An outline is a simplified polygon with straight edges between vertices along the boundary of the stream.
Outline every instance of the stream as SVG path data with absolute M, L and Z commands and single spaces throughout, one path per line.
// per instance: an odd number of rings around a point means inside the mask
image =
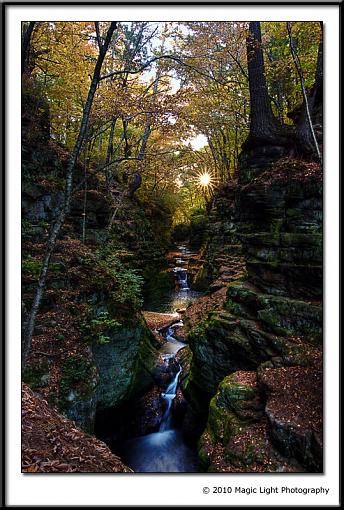
M 181 430 L 175 426 L 173 418 L 173 404 L 177 391 L 182 368 L 175 358 L 177 352 L 187 344 L 176 338 L 175 328 L 183 325 L 183 321 L 179 319 L 169 327 L 165 328 L 161 332 L 166 341 L 160 349 L 161 358 L 171 369 L 171 376 L 170 380 L 160 393 L 160 397 L 164 402 L 165 410 L 160 423 L 158 431 L 149 434 L 124 441 L 121 445 L 120 454 L 123 461 L 136 472 L 158 472 L 162 473 L 181 472 L 198 472 L 198 461 L 197 454 L 185 441 Z M 188 278 L 187 261 L 182 257 L 191 253 L 186 246 L 178 246 L 179 251 L 174 261 L 176 266 L 172 269 L 176 279 L 176 287 L 174 291 L 167 294 L 164 299 L 155 306 L 150 305 L 149 311 L 174 313 L 178 308 L 184 308 L 200 294 L 190 290 Z

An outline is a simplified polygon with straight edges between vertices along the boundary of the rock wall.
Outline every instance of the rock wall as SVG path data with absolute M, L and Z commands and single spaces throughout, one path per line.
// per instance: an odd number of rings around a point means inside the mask
M 75 170 L 75 189 L 70 210 L 53 255 L 40 311 L 36 323 L 31 353 L 22 378 L 32 389 L 47 399 L 49 403 L 86 431 L 93 431 L 96 410 L 120 405 L 128 400 L 141 395 L 155 383 L 151 373 L 156 363 L 158 343 L 140 313 L 140 280 L 153 272 L 165 261 L 162 247 L 157 240 L 149 219 L 138 202 L 127 197 L 124 189 L 119 190 L 123 198 L 111 231 L 107 228 L 111 214 L 111 201 L 107 197 L 101 183 L 93 172 L 88 172 L 86 192 L 83 165 L 78 163 Z M 22 294 L 24 323 L 31 304 L 40 270 L 50 226 L 63 202 L 65 169 L 69 156 L 69 151 L 49 138 L 48 105 L 43 118 L 38 114 L 34 117 L 35 131 L 23 138 L 22 166 L 23 184 L 22 194 L 23 276 Z M 31 104 L 31 94 L 23 98 L 23 118 L 26 124 L 33 121 L 27 109 Z M 83 225 L 85 234 L 83 243 Z
M 226 237 L 229 218 L 235 238 L 239 240 L 245 261 L 246 273 L 240 278 L 228 278 L 226 296 L 222 307 L 210 311 L 205 319 L 193 326 L 188 335 L 192 358 L 191 367 L 184 391 L 192 404 L 204 411 L 210 401 L 207 426 L 200 440 L 200 456 L 207 469 L 215 471 L 320 471 L 322 467 L 321 429 L 322 311 L 322 175 L 318 165 L 294 160 L 281 160 L 259 174 L 245 175 L 226 198 L 221 198 L 223 210 L 227 201 L 229 214 L 216 226 L 219 233 L 223 224 L 222 242 L 218 243 L 219 235 L 209 242 L 204 256 L 206 272 L 210 261 L 217 257 L 216 246 L 222 243 L 223 266 L 233 259 L 233 235 Z M 270 446 L 247 451 L 252 437 Z M 246 382 L 241 385 L 241 376 Z M 215 245 L 215 255 L 211 253 Z
M 227 282 L 241 277 L 245 269 L 244 260 L 242 256 L 242 247 L 241 242 L 237 234 L 237 228 L 235 216 L 235 202 L 236 182 L 225 185 L 217 191 L 209 217 L 206 235 L 207 240 L 201 248 L 199 262 L 203 262 L 193 281 L 193 288 L 204 291 L 209 289 L 209 285 L 212 292 L 226 286 Z

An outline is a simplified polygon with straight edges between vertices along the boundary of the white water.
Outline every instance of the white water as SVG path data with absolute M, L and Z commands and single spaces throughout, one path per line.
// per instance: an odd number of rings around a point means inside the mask
M 179 370 L 176 374 L 171 383 L 167 386 L 166 392 L 161 392 L 161 396 L 167 404 L 167 407 L 163 417 L 160 425 L 159 432 L 163 432 L 167 430 L 171 429 L 171 411 L 172 403 L 176 396 L 177 387 L 180 374 L 181 374 L 182 369 L 179 364 Z
M 186 269 L 181 267 L 176 267 L 173 270 L 175 274 L 176 272 L 177 277 L 179 286 L 180 286 L 180 290 L 185 291 L 191 290 L 190 289 L 188 283 L 188 277 Z

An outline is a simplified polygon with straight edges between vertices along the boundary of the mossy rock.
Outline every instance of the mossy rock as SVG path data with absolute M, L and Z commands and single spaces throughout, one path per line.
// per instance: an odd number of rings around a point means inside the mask
M 153 371 L 158 355 L 157 347 L 159 345 L 143 319 L 137 314 L 132 324 L 123 325 L 115 330 L 109 332 L 109 339 L 107 343 L 102 345 L 96 344 L 92 345 L 93 356 L 99 372 L 99 383 L 97 389 L 98 405 L 103 408 L 117 406 L 147 390 L 153 383 Z
M 44 361 L 44 362 L 37 363 L 26 366 L 23 373 L 23 381 L 30 386 L 33 391 L 35 391 L 38 389 L 46 387 L 48 384 L 50 376 L 49 371 L 49 366 L 48 362 Z
M 231 407 L 234 402 L 238 400 L 250 400 L 255 397 L 256 393 L 256 389 L 248 385 L 243 384 L 233 381 L 234 376 L 230 375 L 224 379 L 219 385 L 217 401 L 219 406 L 227 407 Z
M 266 295 L 260 295 L 258 298 L 258 305 L 264 309 L 259 310 L 257 314 L 258 318 L 268 325 L 276 334 L 293 335 L 300 335 L 316 342 L 322 339 L 322 308 L 303 301 L 282 297 Z
M 228 286 L 227 295 L 228 300 L 237 301 L 251 306 L 257 304 L 257 292 L 248 287 L 245 283 L 241 282 L 233 282 Z
M 207 425 L 207 429 L 209 432 L 214 442 L 220 442 L 224 445 L 228 443 L 230 437 L 236 433 L 240 427 L 240 423 L 238 417 L 232 412 L 225 408 L 218 405 L 218 400 L 217 395 L 211 399 L 209 407 L 209 413 Z

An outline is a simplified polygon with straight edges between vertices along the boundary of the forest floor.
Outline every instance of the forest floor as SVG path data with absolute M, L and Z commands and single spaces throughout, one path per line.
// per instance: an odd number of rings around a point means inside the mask
M 22 392 L 22 472 L 29 472 L 122 472 L 131 472 L 132 470 L 123 464 L 119 458 L 113 454 L 107 446 L 93 436 L 86 433 L 77 428 L 74 423 L 52 409 L 43 398 L 33 392 L 27 385 L 23 383 Z

